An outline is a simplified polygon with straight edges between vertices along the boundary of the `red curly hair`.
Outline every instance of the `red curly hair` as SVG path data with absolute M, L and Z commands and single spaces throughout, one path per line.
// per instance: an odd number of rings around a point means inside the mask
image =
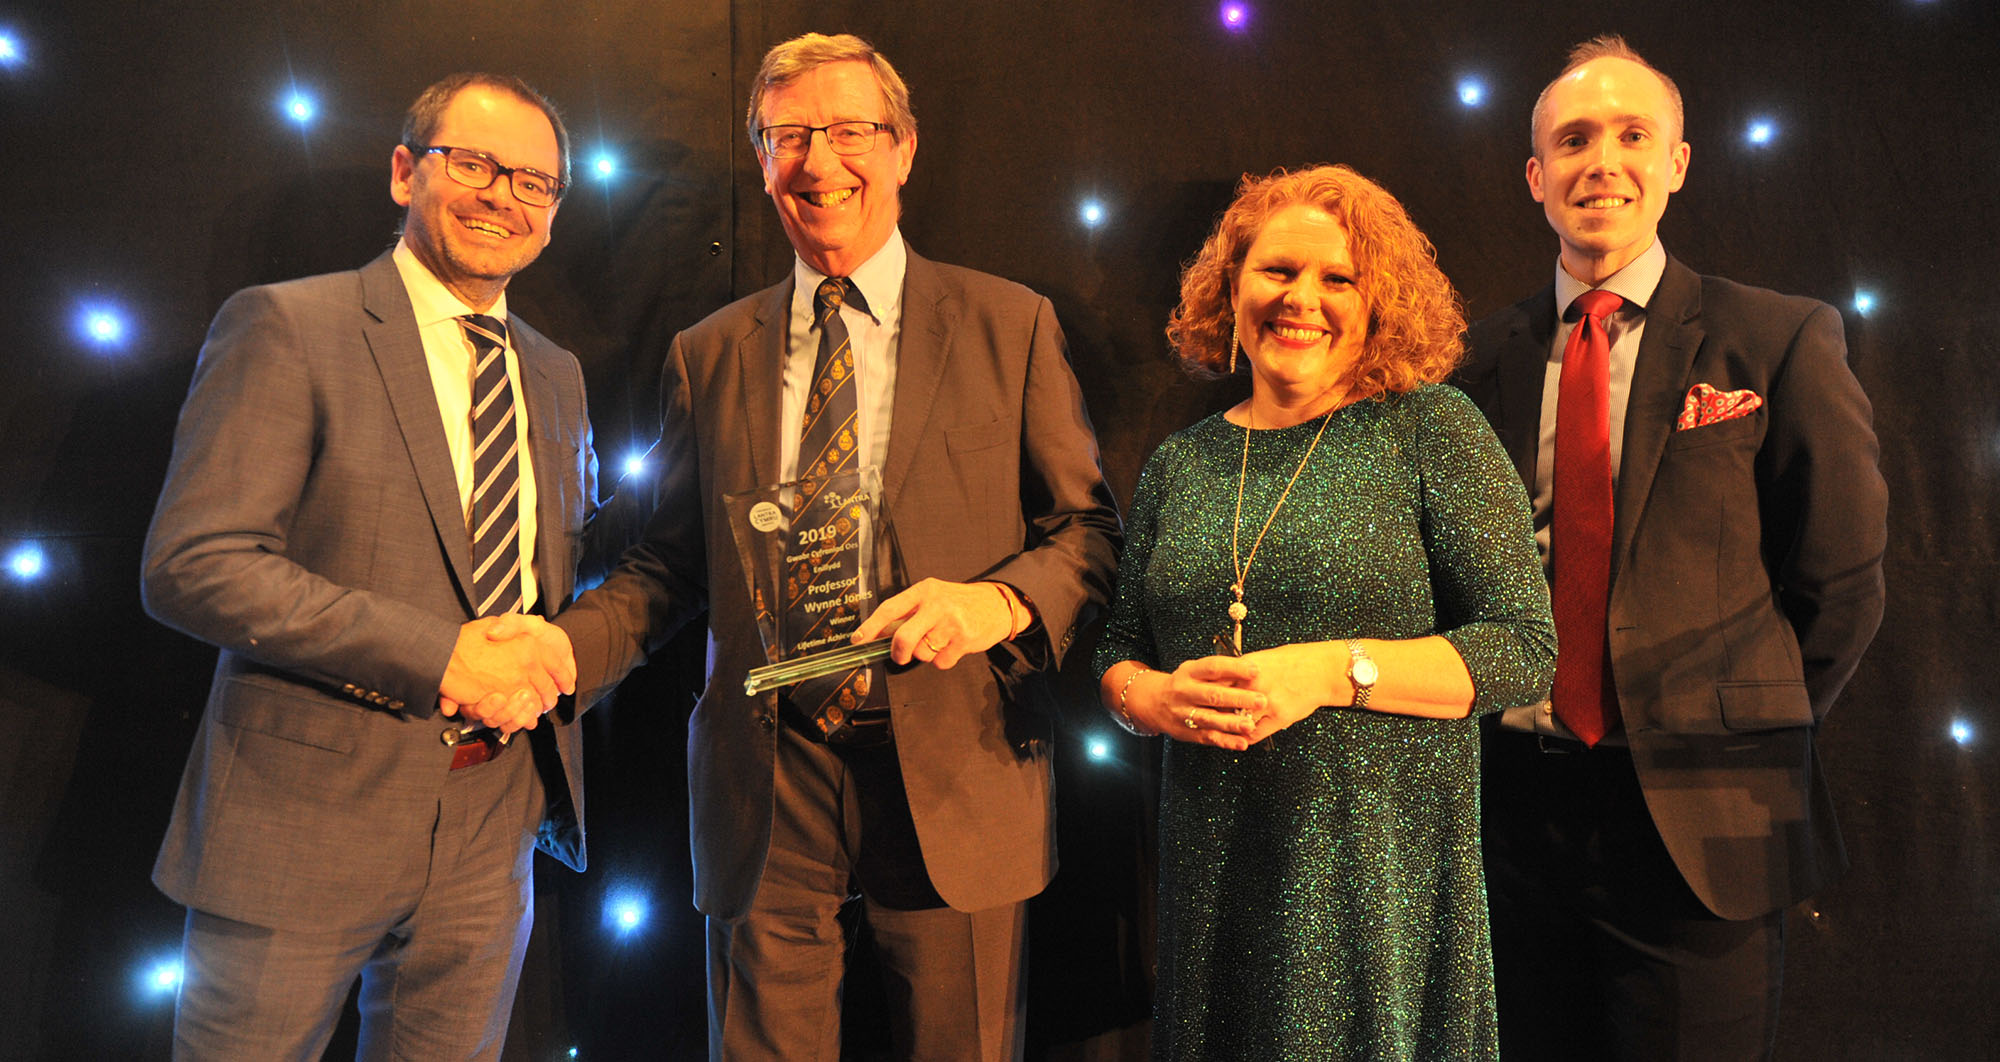
M 1350 395 L 1356 399 L 1381 397 L 1445 380 L 1463 357 L 1465 322 L 1461 298 L 1436 264 L 1436 250 L 1392 194 L 1346 166 L 1323 165 L 1292 171 L 1280 169 L 1265 177 L 1244 176 L 1236 196 L 1195 258 L 1182 270 L 1180 302 L 1171 315 L 1165 332 L 1182 364 L 1193 375 L 1212 378 L 1227 375 L 1233 320 L 1232 292 L 1249 249 L 1268 220 L 1281 209 L 1299 203 L 1313 204 L 1337 219 L 1346 231 L 1357 274 L 1356 285 L 1369 309 L 1368 333 L 1363 349 L 1349 373 Z

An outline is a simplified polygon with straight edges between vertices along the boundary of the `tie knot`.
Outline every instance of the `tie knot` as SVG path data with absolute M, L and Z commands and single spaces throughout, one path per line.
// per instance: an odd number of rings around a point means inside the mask
M 476 347 L 481 348 L 505 346 L 508 329 L 504 320 L 492 316 L 479 314 L 461 315 L 458 320 Z
M 870 312 L 865 300 L 850 278 L 844 277 L 828 277 L 821 282 L 816 291 L 815 303 L 819 318 L 823 320 L 844 305 L 851 305 L 865 314 Z
M 830 310 L 836 310 L 845 302 L 851 281 L 846 278 L 828 277 L 821 282 L 816 292 L 816 305 L 822 314 Z
M 1582 315 L 1598 320 L 1601 324 L 1604 318 L 1617 311 L 1623 304 L 1625 300 L 1616 293 L 1599 289 L 1593 289 L 1579 295 L 1572 303 L 1580 309 Z

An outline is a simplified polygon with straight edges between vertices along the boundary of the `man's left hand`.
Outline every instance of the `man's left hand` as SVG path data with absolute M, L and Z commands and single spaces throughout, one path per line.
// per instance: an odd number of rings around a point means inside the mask
M 888 629 L 896 627 L 891 643 L 891 657 L 898 665 L 924 660 L 942 669 L 949 669 L 965 656 L 984 652 L 1012 635 L 1015 623 L 1008 590 L 994 582 L 960 583 L 927 578 L 882 603 L 853 634 L 851 641 L 858 644 L 879 638 Z

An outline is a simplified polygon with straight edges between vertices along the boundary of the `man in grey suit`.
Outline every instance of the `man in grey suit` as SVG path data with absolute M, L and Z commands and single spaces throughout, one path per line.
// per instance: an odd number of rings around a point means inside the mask
M 1782 971 L 1783 910 L 1829 882 L 1846 863 L 1815 749 L 1816 730 L 1856 666 L 1882 618 L 1886 500 L 1869 404 L 1847 363 L 1840 316 L 1828 305 L 1693 273 L 1663 249 L 1656 228 L 1690 165 L 1678 88 L 1615 36 L 1582 43 L 1535 105 L 1527 183 L 1560 241 L 1553 285 L 1473 326 L 1461 384 L 1491 419 L 1528 487 L 1553 587 L 1561 655 L 1551 703 L 1503 713 L 1485 740 L 1483 807 L 1502 1051 L 1509 1058 L 1754 1059 L 1772 1051 Z
M 1050 711 L 1039 676 L 1059 663 L 1089 609 L 1106 599 L 1119 526 L 1050 302 L 1015 283 L 920 258 L 899 234 L 900 193 L 918 141 L 905 86 L 889 62 L 858 38 L 812 34 L 772 48 L 753 83 L 748 127 L 768 192 L 798 258 L 785 281 L 722 309 L 675 338 L 663 369 L 662 499 L 642 541 L 606 581 L 557 618 L 576 644 L 581 688 L 615 683 L 667 635 L 705 608 L 709 614 L 709 681 L 690 722 L 689 759 L 696 906 L 708 916 L 711 1058 L 838 1059 L 845 946 L 842 910 L 853 897 L 888 973 L 893 1037 L 903 1057 L 995 1060 L 1020 1056 L 1024 905 L 1054 873 Z M 897 622 L 888 674 L 857 673 L 838 703 L 806 688 L 746 696 L 744 674 L 766 658 L 723 497 L 811 475 L 827 454 L 880 468 L 896 544 L 898 585 L 854 634 L 867 640 Z M 843 386 L 852 426 L 805 445 Z
M 514 621 L 530 636 L 489 641 L 486 615 L 552 612 L 570 597 L 582 526 L 595 503 L 596 466 L 578 362 L 506 311 L 504 287 L 545 248 L 568 170 L 567 136 L 552 104 L 515 78 L 467 73 L 434 84 L 413 104 L 392 159 L 390 193 L 407 211 L 398 245 L 362 269 L 242 290 L 219 310 L 199 359 L 144 555 L 143 600 L 155 618 L 223 650 L 153 880 L 188 910 L 174 1055 L 193 1058 L 318 1059 L 358 976 L 366 1058 L 497 1059 L 529 930 L 533 847 L 583 869 L 580 741 L 570 715 L 535 724 L 575 678 L 566 638 L 538 618 Z M 441 740 L 452 723 L 489 726 L 450 746 Z

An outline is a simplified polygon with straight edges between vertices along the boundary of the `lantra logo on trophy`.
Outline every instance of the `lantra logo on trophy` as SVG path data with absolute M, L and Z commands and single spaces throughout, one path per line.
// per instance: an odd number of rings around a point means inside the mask
M 748 671 L 744 690 L 751 694 L 855 669 L 888 656 L 888 638 L 858 646 L 849 644 L 849 636 L 879 600 L 886 539 L 879 468 L 871 465 L 724 496 L 723 500 L 748 584 L 768 664 Z

